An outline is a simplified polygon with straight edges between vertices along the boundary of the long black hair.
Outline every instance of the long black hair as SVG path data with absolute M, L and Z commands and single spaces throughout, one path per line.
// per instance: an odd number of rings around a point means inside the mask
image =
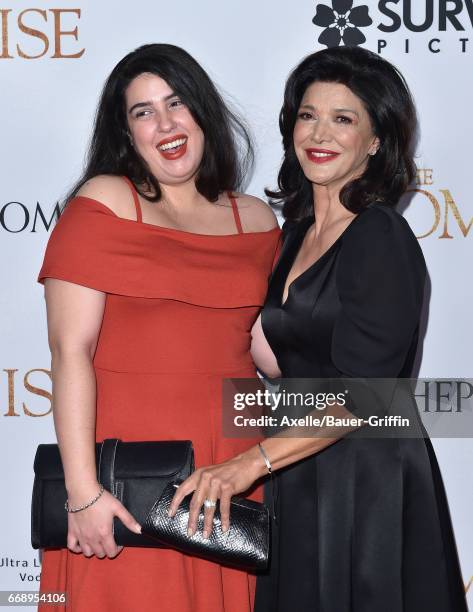
M 66 201 L 73 197 L 87 180 L 101 174 L 126 176 L 134 182 L 143 197 L 152 202 L 159 201 L 161 197 L 161 190 L 158 182 L 143 159 L 133 148 L 128 133 L 125 92 L 131 81 L 142 73 L 149 73 L 161 77 L 187 106 L 194 119 L 204 133 L 205 142 L 202 160 L 196 178 L 196 186 L 199 192 L 210 201 L 216 201 L 220 192 L 227 190 L 234 191 L 239 189 L 252 166 L 254 158 L 253 149 L 248 129 L 237 115 L 229 109 L 206 72 L 191 55 L 180 47 L 168 44 L 149 44 L 141 46 L 124 57 L 115 67 L 105 83 L 98 106 L 84 172 L 67 196 Z
M 417 124 L 415 107 L 408 86 L 399 71 L 390 63 L 371 51 L 355 47 L 334 47 L 314 53 L 305 58 L 291 73 L 285 87 L 284 100 L 279 119 L 280 130 L 283 138 L 284 157 L 278 176 L 278 190 L 266 189 L 266 194 L 272 199 L 283 203 L 283 216 L 288 219 L 299 219 L 311 215 L 313 208 L 313 194 L 312 185 L 303 172 L 296 155 L 293 143 L 293 132 L 300 104 L 307 87 L 316 82 L 331 82 L 344 84 L 361 100 L 368 113 L 373 131 L 381 143 L 376 155 L 370 157 L 363 175 L 351 181 L 342 188 L 339 199 L 348 210 L 357 213 L 369 204 L 377 202 L 396 206 L 400 197 L 414 177 L 416 170 L 413 158 L 413 141 Z

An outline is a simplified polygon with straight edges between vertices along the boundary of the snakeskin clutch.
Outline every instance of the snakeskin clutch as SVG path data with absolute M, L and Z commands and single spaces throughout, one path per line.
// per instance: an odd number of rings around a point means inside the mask
M 267 567 L 269 554 L 269 512 L 263 504 L 246 499 L 234 497 L 231 502 L 230 515 L 230 528 L 226 533 L 222 531 L 218 504 L 214 516 L 212 533 L 208 539 L 204 539 L 202 533 L 205 515 L 201 509 L 198 521 L 198 529 L 192 537 L 188 537 L 187 532 L 191 495 L 187 496 L 182 502 L 175 516 L 171 518 L 166 515 L 179 482 L 167 484 L 159 499 L 152 508 L 142 525 L 142 534 L 156 539 L 168 546 L 190 555 L 199 556 L 223 565 L 227 565 L 250 571 L 261 571 Z

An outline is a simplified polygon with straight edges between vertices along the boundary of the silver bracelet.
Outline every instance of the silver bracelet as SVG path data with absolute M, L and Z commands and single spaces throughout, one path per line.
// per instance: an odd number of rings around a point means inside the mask
M 272 517 L 275 523 L 277 523 L 276 508 L 276 494 L 273 473 L 272 466 L 266 453 L 261 443 L 258 443 L 258 447 L 264 460 L 270 476 L 271 486 L 271 509 Z
M 261 443 L 258 443 L 258 446 L 261 453 L 263 457 L 265 463 L 268 470 L 269 474 L 272 474 L 272 466 L 266 453 Z
M 65 505 L 65 510 L 69 513 L 75 513 L 83 510 L 91 506 L 92 505 L 100 498 L 104 491 L 104 487 L 101 483 L 99 492 L 96 497 L 95 497 L 89 502 L 79 507 L 75 508 L 71 508 L 69 505 L 69 500 L 66 500 Z

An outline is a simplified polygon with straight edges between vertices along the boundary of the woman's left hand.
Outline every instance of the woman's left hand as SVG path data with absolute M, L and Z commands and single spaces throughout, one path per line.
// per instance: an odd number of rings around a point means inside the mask
M 264 474 L 261 468 L 261 459 L 251 448 L 250 450 L 223 463 L 198 469 L 178 487 L 171 504 L 169 511 L 169 516 L 174 516 L 184 497 L 194 492 L 190 505 L 190 510 L 188 526 L 188 536 L 191 537 L 196 532 L 200 510 L 206 500 L 214 503 L 215 505 L 207 504 L 204 511 L 204 521 L 203 536 L 207 539 L 211 534 L 216 503 L 219 499 L 221 523 L 223 532 L 228 531 L 230 524 L 230 502 L 233 495 L 246 491 L 256 480 Z

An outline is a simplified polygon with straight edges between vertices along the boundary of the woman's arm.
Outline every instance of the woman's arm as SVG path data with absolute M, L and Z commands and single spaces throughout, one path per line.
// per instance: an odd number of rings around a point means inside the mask
M 65 482 L 71 505 L 75 506 L 94 496 L 98 492 L 99 486 L 96 476 L 95 455 L 95 403 L 96 399 L 95 376 L 92 363 L 104 310 L 105 294 L 75 284 L 54 279 L 45 279 L 45 295 L 47 307 L 48 334 L 52 360 L 53 395 L 53 416 L 65 474 Z
M 205 499 L 219 500 L 220 513 L 223 532 L 227 531 L 230 524 L 230 502 L 232 496 L 246 491 L 259 479 L 268 475 L 268 469 L 260 449 L 257 445 L 222 464 L 197 469 L 177 490 L 169 510 L 169 515 L 173 517 L 184 497 L 194 492 L 190 505 L 190 511 L 188 533 L 190 537 L 197 530 L 198 516 Z M 337 441 L 353 428 L 332 428 L 333 434 L 330 438 L 330 431 L 325 428 L 323 438 L 295 438 L 277 437 L 265 439 L 262 444 L 271 464 L 272 470 L 277 470 L 318 452 Z M 212 525 L 215 508 L 205 508 L 205 516 L 203 532 L 204 537 L 209 537 L 212 530 Z M 349 414 L 342 406 L 335 406 L 331 411 L 334 416 L 345 417 Z
M 70 507 L 79 507 L 95 497 L 100 487 L 96 475 L 95 451 L 96 384 L 92 360 L 95 352 L 103 316 L 105 301 L 105 293 L 64 281 L 48 278 L 45 282 L 45 293 L 47 308 L 49 341 L 52 358 L 53 400 L 53 417 L 64 470 L 66 486 Z M 81 512 L 69 514 L 68 547 L 75 552 L 82 552 L 88 556 L 92 555 L 113 557 L 119 552 L 112 535 L 112 516 L 117 515 L 129 529 L 139 533 L 139 525 L 120 503 L 109 492 L 105 492 L 97 502 Z
M 251 331 L 251 354 L 254 362 L 259 371 L 263 373 L 268 378 L 277 378 L 281 376 L 281 372 L 274 354 L 264 334 L 261 322 L 261 315 L 259 315 Z

